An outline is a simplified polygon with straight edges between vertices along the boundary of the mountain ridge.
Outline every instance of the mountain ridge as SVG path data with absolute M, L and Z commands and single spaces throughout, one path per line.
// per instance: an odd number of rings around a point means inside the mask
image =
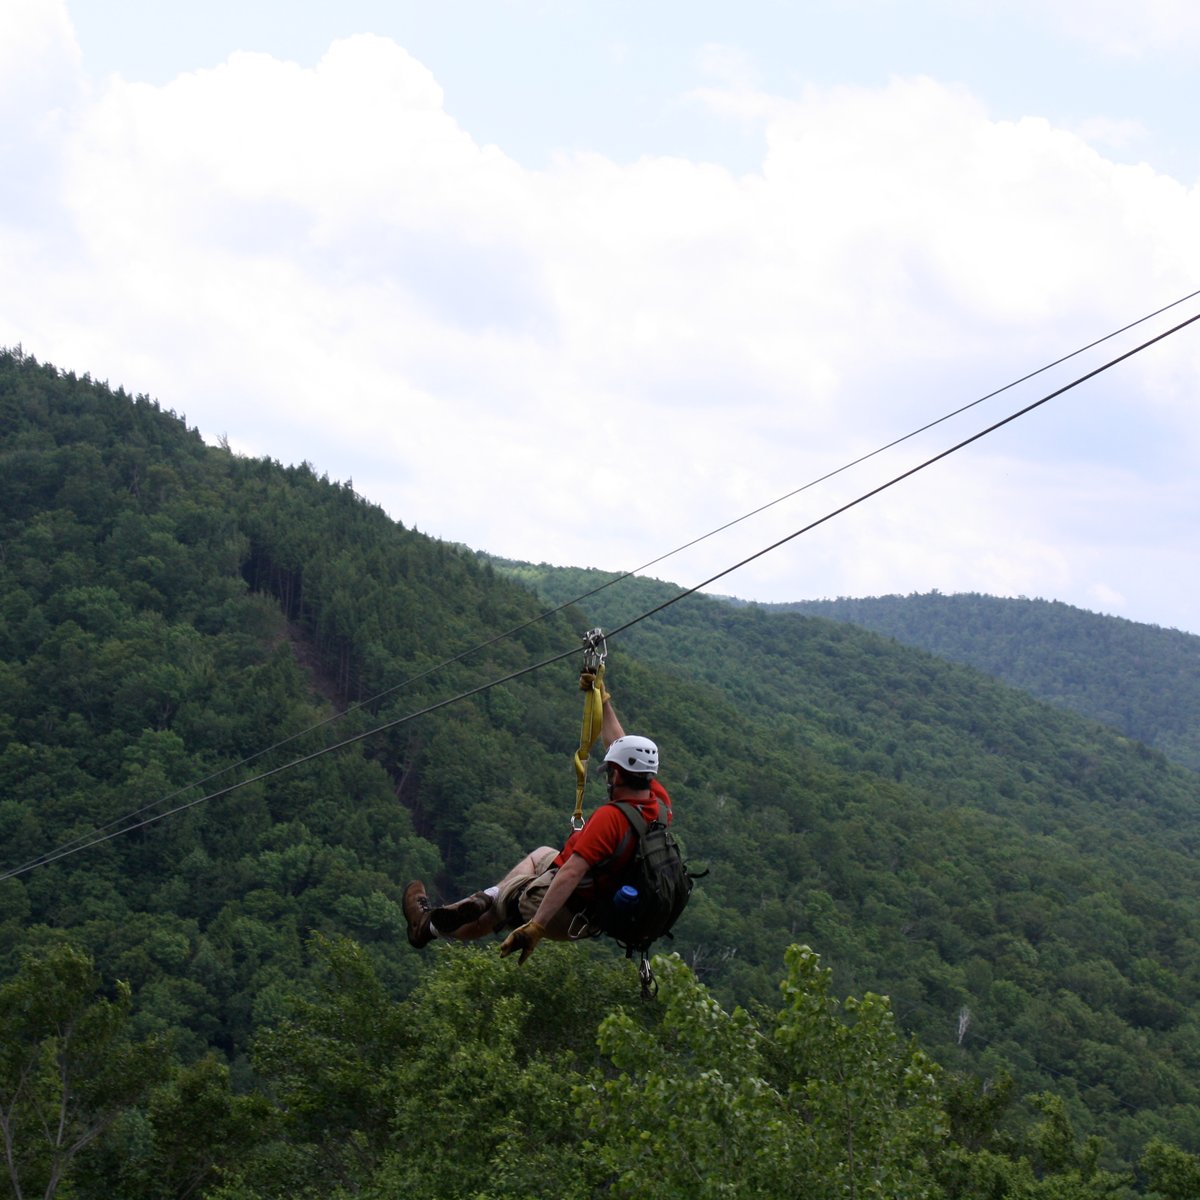
M 1043 699 L 1099 721 L 1166 753 L 1170 758 L 1194 770 L 1200 770 L 1200 635 L 1083 610 L 1059 601 L 996 597 L 973 593 L 946 595 L 936 591 L 922 594 L 794 602 L 770 607 L 852 623 L 955 661 L 965 663 Z

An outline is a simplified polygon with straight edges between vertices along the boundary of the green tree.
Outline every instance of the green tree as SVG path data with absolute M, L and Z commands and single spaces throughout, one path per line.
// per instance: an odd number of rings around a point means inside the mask
M 143 1105 L 124 1112 L 78 1167 L 77 1195 L 83 1200 L 107 1200 L 116 1195 L 123 1200 L 181 1200 L 202 1195 L 259 1146 L 270 1141 L 274 1112 L 262 1094 L 235 1095 L 231 1089 L 229 1068 L 211 1055 L 177 1069 L 169 1080 L 153 1089 Z
M 659 1024 L 646 1030 L 626 1013 L 612 1014 L 601 1026 L 600 1043 L 618 1072 L 614 1079 L 598 1074 L 579 1094 L 598 1153 L 614 1180 L 614 1194 L 632 1197 L 726 1197 L 777 1196 L 891 1198 L 936 1196 L 927 1162 L 946 1130 L 938 1098 L 938 1069 L 918 1047 L 901 1044 L 887 998 L 869 995 L 840 1006 L 829 996 L 832 974 L 809 947 L 794 946 L 787 952 L 783 1011 L 764 1029 L 741 1008 L 726 1013 L 677 957 L 655 959 L 663 1002 Z
M 1147 1179 L 1148 1193 L 1157 1200 L 1193 1200 L 1200 1195 L 1200 1158 L 1180 1150 L 1155 1137 L 1148 1144 L 1140 1165 Z
M 10 1193 L 16 1200 L 35 1195 L 51 1198 L 68 1179 L 76 1157 L 144 1095 L 163 1073 L 166 1063 L 163 1046 L 155 1040 L 133 1041 L 129 1035 L 130 990 L 120 983 L 106 996 L 91 958 L 65 943 L 25 959 L 18 974 L 0 988 L 0 1123 Z
M 441 946 L 434 951 L 434 968 L 408 999 L 397 1002 L 383 987 L 366 950 L 347 939 L 317 940 L 313 948 L 326 969 L 321 996 L 301 1004 L 297 1016 L 262 1034 L 255 1049 L 255 1065 L 279 1113 L 279 1138 L 261 1144 L 213 1196 L 225 1200 L 374 1193 L 412 1197 L 583 1197 L 588 1177 L 573 1092 L 584 1071 L 600 1061 L 593 1034 L 603 1015 L 638 992 L 627 963 L 593 958 L 584 948 L 547 946 L 522 970 L 481 948 Z

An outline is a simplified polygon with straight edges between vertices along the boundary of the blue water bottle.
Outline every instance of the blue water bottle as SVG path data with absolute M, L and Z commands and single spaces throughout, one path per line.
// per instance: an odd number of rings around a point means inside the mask
M 623 913 L 630 913 L 636 909 L 639 901 L 639 893 L 636 887 L 629 885 L 623 885 L 614 895 L 613 900 L 614 908 Z

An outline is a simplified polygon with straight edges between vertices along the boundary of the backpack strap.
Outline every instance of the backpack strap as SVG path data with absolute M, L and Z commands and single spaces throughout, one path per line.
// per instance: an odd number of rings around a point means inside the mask
M 623 812 L 630 822 L 640 841 L 646 834 L 650 827 L 650 823 L 643 815 L 637 806 L 627 801 L 618 801 L 614 800 L 608 802 Z

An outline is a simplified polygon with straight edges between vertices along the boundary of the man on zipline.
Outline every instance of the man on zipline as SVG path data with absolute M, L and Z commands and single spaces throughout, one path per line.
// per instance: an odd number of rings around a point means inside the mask
M 601 932 L 587 915 L 613 896 L 638 845 L 630 820 L 612 803 L 598 807 L 581 829 L 572 832 L 561 851 L 543 845 L 526 856 L 498 884 L 449 906 L 432 907 L 422 881 L 409 882 L 402 897 L 410 944 L 420 949 L 439 936 L 470 941 L 512 926 L 512 931 L 501 946 L 501 957 L 517 951 L 522 965 L 544 936 L 554 940 L 574 940 Z M 634 804 L 647 822 L 659 820 L 669 824 L 672 818 L 670 797 L 656 778 L 660 761 L 655 743 L 641 736 L 625 735 L 607 692 L 602 690 L 601 736 L 607 751 L 604 758 L 609 800 Z

